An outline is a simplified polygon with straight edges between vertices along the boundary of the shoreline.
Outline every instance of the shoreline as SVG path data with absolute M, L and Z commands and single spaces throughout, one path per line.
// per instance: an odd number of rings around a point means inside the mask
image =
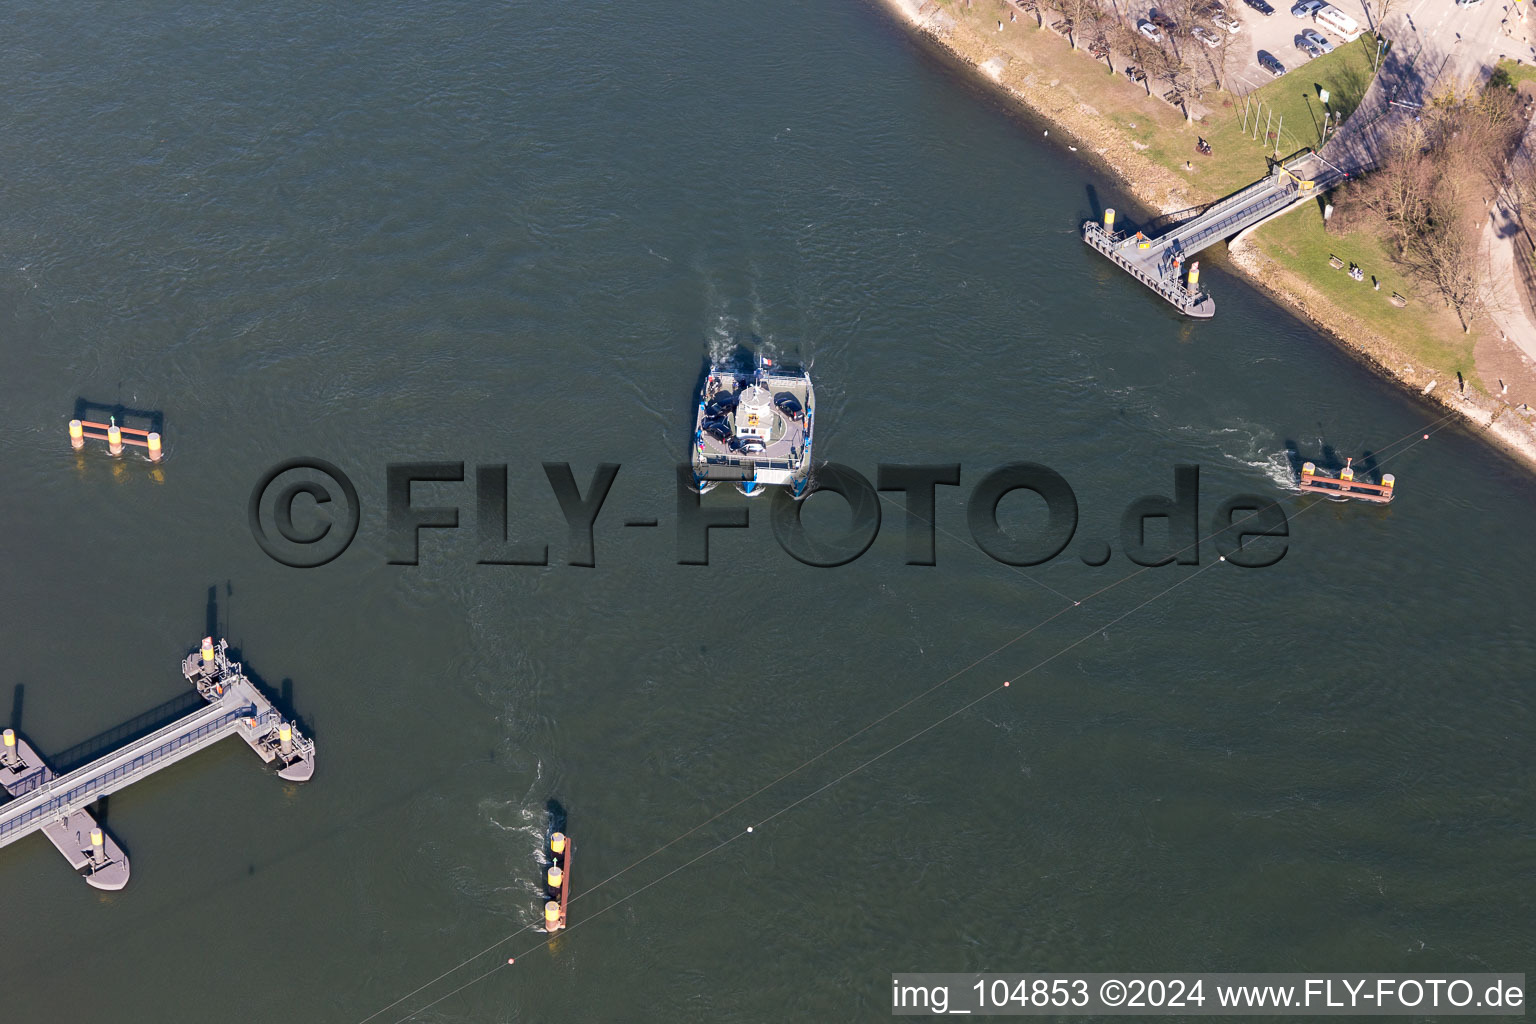
M 1536 472 L 1536 422 L 1530 414 L 1471 388 L 1458 392 L 1455 378 L 1448 381 L 1415 370 L 1410 359 L 1387 340 L 1320 295 L 1303 278 L 1277 265 L 1250 241 L 1248 231 L 1227 246 L 1225 262 L 1255 288 L 1319 330 L 1378 375 L 1448 413 L 1457 415 L 1464 425 L 1532 472 Z M 991 87 L 1080 144 L 1082 153 L 1096 158 L 1135 202 L 1157 217 L 1183 210 L 1202 202 L 1189 194 L 1188 183 L 1123 144 L 1124 135 L 1090 105 L 1051 91 L 1057 82 L 1043 83 L 1031 72 L 1015 83 L 1004 83 L 1002 73 L 1011 59 L 1001 54 L 968 53 L 952 39 L 953 18 L 929 0 L 878 0 L 882 5 L 922 41 L 932 43 Z

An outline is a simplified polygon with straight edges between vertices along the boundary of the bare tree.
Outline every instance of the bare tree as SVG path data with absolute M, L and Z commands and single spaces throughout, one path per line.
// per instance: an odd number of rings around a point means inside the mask
M 1078 49 L 1079 37 L 1092 26 L 1102 19 L 1103 13 L 1099 0 L 1058 0 L 1061 11 L 1067 21 L 1067 35 L 1073 50 Z
M 1234 56 L 1233 46 L 1236 36 L 1212 22 L 1211 29 L 1217 36 L 1219 42 L 1213 53 L 1208 53 L 1207 57 L 1210 62 L 1217 89 L 1227 89 L 1227 77 L 1231 69 Z
M 1412 122 L 1403 121 L 1389 131 L 1380 168 L 1339 193 L 1343 216 L 1339 229 L 1366 219 L 1373 221 L 1391 237 L 1397 260 L 1423 282 L 1433 287 L 1457 316 L 1465 332 L 1483 311 L 1486 269 L 1480 257 L 1483 209 L 1500 187 L 1511 179 L 1512 161 L 1526 124 L 1518 103 L 1509 92 L 1489 89 L 1466 96 L 1445 93 L 1435 97 Z
M 1368 17 L 1368 27 L 1379 36 L 1397 0 L 1373 0 L 1365 0 L 1365 5 Z
M 1115 29 L 1111 37 L 1111 43 L 1115 49 L 1127 54 L 1143 75 L 1142 83 L 1148 95 L 1151 95 L 1151 75 L 1146 65 L 1147 58 L 1156 48 L 1136 30 L 1122 24 Z
M 1424 143 L 1423 132 L 1417 123 L 1405 123 L 1389 134 L 1385 142 L 1385 155 L 1378 170 L 1350 186 L 1341 197 L 1348 196 L 1345 206 L 1356 205 L 1373 215 L 1390 234 L 1397 252 L 1402 255 L 1410 238 L 1421 230 L 1426 220 L 1429 200 L 1435 186 L 1435 168 Z
M 1437 192 L 1428 205 L 1430 212 L 1425 230 L 1413 237 L 1405 253 L 1405 263 L 1436 288 L 1458 317 L 1464 331 L 1469 331 L 1471 323 L 1483 310 L 1483 280 L 1486 272 L 1480 260 L 1476 229 L 1481 226 L 1479 221 L 1468 222 L 1459 206 L 1461 196 Z

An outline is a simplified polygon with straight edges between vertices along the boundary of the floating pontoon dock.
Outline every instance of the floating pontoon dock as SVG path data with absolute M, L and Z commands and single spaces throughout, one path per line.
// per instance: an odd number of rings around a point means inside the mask
M 1082 224 L 1081 233 L 1085 242 L 1191 318 L 1208 318 L 1214 315 L 1214 300 L 1199 283 L 1198 262 L 1191 258 L 1214 243 L 1230 238 L 1298 204 L 1314 198 L 1349 176 L 1310 152 L 1273 164 L 1268 174 L 1249 186 L 1194 213 L 1156 237 L 1115 231 L 1115 210 L 1105 209 L 1103 225 L 1091 220 Z
M 1379 483 L 1356 479 L 1351 457 L 1336 477 L 1320 471 L 1313 462 L 1308 461 L 1303 466 L 1298 488 L 1302 493 L 1315 493 L 1334 498 L 1348 498 L 1383 504 L 1391 502 L 1395 492 L 1395 475 L 1385 474 Z
M 227 642 L 207 639 L 199 651 L 183 660 L 183 673 L 208 703 L 160 729 L 61 777 L 55 774 L 27 743 L 10 729 L 4 730 L 4 746 L 0 748 L 0 782 L 13 798 L 0 806 L 0 848 L 41 830 L 77 870 L 84 870 L 87 883 L 102 889 L 122 889 L 129 877 L 128 858 L 85 809 L 89 804 L 231 735 L 239 735 L 265 762 L 282 761 L 281 779 L 306 782 L 314 772 L 315 744 L 282 716 L 243 673 L 241 665 L 227 659 Z
M 557 831 L 550 836 L 549 846 L 551 862 L 546 874 L 547 898 L 545 905 L 545 931 L 551 933 L 565 928 L 567 924 L 567 909 L 570 891 L 570 873 L 573 842 L 569 836 Z

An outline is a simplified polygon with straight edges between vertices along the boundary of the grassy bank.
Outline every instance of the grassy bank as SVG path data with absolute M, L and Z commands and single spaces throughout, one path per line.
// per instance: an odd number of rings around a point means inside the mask
M 1220 92 L 1211 98 L 1222 114 L 1210 116 L 1208 140 L 1215 146 L 1251 152 L 1289 154 L 1305 148 L 1321 147 L 1326 119 L 1331 114 L 1349 117 L 1364 96 L 1373 77 L 1373 62 L 1377 44 L 1375 35 L 1366 34 L 1351 43 L 1339 45 L 1333 52 L 1312 60 L 1240 99 Z M 1326 91 L 1329 100 L 1325 105 L 1319 97 Z
M 1400 374 L 1411 366 L 1415 375 L 1428 372 L 1424 380 L 1454 378 L 1457 372 L 1476 384 L 1473 351 L 1476 337 L 1463 332 L 1452 313 L 1391 263 L 1389 242 L 1363 230 L 1340 235 L 1326 232 L 1321 212 L 1317 205 L 1308 205 L 1256 229 L 1249 241 L 1281 270 L 1312 289 L 1316 296 L 1353 321 L 1357 331 L 1362 329 L 1376 336 L 1370 354 Z M 1351 263 L 1358 264 L 1366 274 L 1364 281 L 1356 282 L 1345 272 Z M 1398 308 L 1388 300 L 1395 291 L 1408 299 L 1406 307 Z M 1345 264 L 1346 270 L 1333 269 L 1328 257 L 1335 256 Z M 1372 277 L 1381 283 L 1380 291 L 1373 288 Z
M 1507 75 L 1511 85 L 1518 89 L 1521 82 L 1536 82 L 1536 65 L 1524 63 L 1517 63 L 1513 58 L 1507 58 L 1496 63 L 1496 71 L 1502 71 Z
M 1195 104 L 1198 117 L 1188 124 L 1181 109 L 1161 99 L 1159 85 L 1135 84 L 1083 49 L 1074 50 L 1067 38 L 1050 28 L 1056 16 L 1047 13 L 1044 26 L 1000 0 L 939 0 L 935 9 L 953 24 L 946 30 L 953 50 L 969 57 L 1011 91 L 1026 97 L 1041 113 L 1064 117 L 1068 127 L 1077 130 L 1069 106 L 1111 130 L 1090 139 L 1099 155 L 1110 158 L 1117 152 L 1141 157 L 1168 173 L 1168 182 L 1177 182 L 1183 203 L 1156 203 L 1162 210 L 1217 200 L 1265 175 L 1268 155 L 1285 155 L 1321 144 L 1325 109 L 1318 97 L 1320 88 L 1330 92 L 1328 110 L 1349 116 L 1369 86 L 1377 43 L 1374 35 L 1365 35 L 1242 97 L 1211 87 Z M 1213 145 L 1210 157 L 1197 154 L 1194 143 L 1202 136 Z M 1119 57 L 1112 62 L 1119 68 L 1126 62 Z

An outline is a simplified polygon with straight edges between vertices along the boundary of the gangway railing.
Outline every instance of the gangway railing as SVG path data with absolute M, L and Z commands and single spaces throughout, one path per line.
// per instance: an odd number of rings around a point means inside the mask
M 19 799 L 0 807 L 0 848 L 26 835 L 42 825 L 129 785 L 144 775 L 183 758 L 233 733 L 241 717 L 252 717 L 257 710 L 247 703 L 234 708 L 220 704 L 206 706 L 165 728 L 77 770 L 44 783 Z
M 1112 232 L 1114 211 L 1106 209 L 1104 226 L 1090 220 L 1082 225 L 1082 237 L 1086 242 L 1186 314 L 1205 318 L 1214 314 L 1214 302 L 1206 292 L 1193 290 L 1194 277 L 1191 271 L 1188 284 L 1180 284 L 1179 273 L 1185 262 L 1213 243 L 1232 236 L 1288 208 L 1304 196 L 1320 194 L 1343 177 L 1341 171 L 1322 175 L 1314 179 L 1303 179 L 1290 168 L 1293 163 L 1299 166 L 1307 156 L 1277 162 L 1264 178 L 1215 203 L 1199 216 L 1181 223 L 1154 239 L 1137 232 L 1134 238 Z

